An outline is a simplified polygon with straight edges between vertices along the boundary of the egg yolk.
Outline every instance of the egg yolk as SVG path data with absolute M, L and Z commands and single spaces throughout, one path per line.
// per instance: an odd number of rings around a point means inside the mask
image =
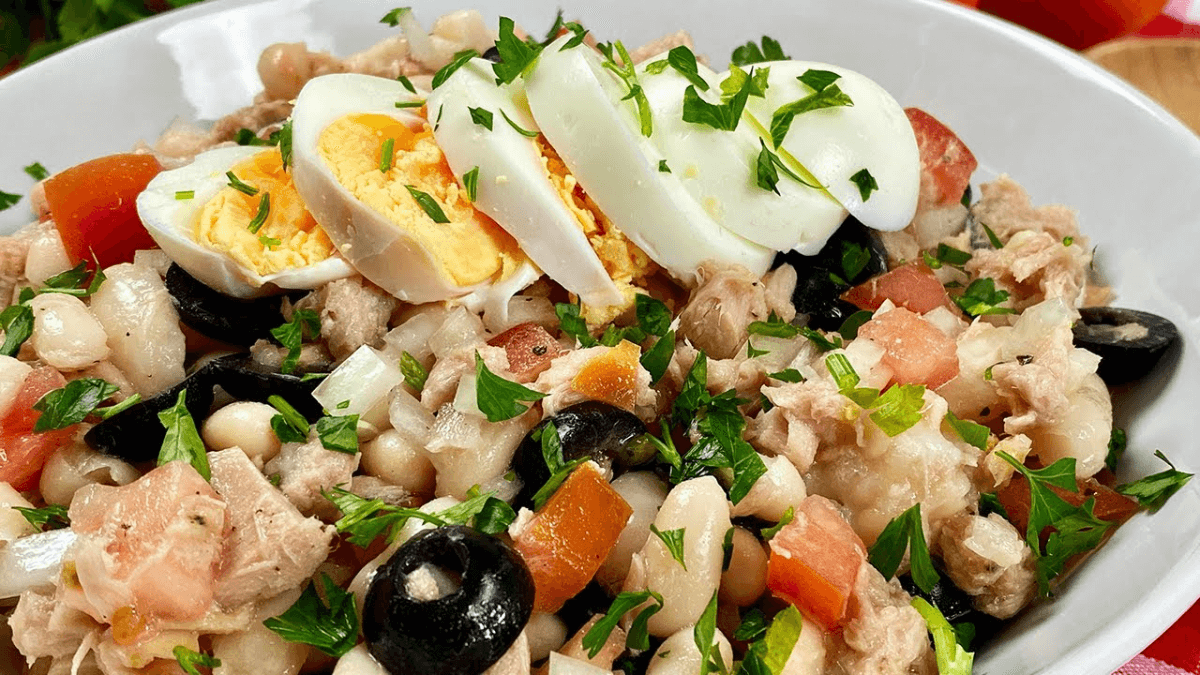
M 231 167 L 234 175 L 242 182 L 258 190 L 253 197 L 231 187 L 223 188 L 201 208 L 196 225 L 195 238 L 201 244 L 226 253 L 237 262 L 259 275 L 267 275 L 320 262 L 334 253 L 334 245 L 306 209 L 295 189 L 290 176 L 283 168 L 280 153 L 275 150 L 265 150 Z M 269 193 L 269 212 L 263 225 L 254 233 L 248 227 L 259 212 L 261 199 Z
M 593 325 L 609 323 L 634 303 L 637 290 L 636 284 L 657 271 L 657 265 L 610 221 L 584 191 L 556 152 L 540 135 L 536 144 L 549 179 L 587 238 L 590 245 L 625 299 L 624 303 L 607 307 L 583 307 L 583 317 Z
M 336 120 L 321 133 L 317 146 L 318 153 L 339 183 L 356 198 L 394 224 L 422 246 L 447 278 L 459 286 L 468 286 L 507 276 L 518 268 L 525 258 L 516 241 L 492 220 L 474 208 L 451 171 L 428 126 L 416 132 L 390 116 L 379 114 L 353 114 Z M 409 186 L 430 196 L 450 222 L 437 223 L 409 190 Z M 386 139 L 393 140 L 391 164 L 386 173 L 380 169 Z

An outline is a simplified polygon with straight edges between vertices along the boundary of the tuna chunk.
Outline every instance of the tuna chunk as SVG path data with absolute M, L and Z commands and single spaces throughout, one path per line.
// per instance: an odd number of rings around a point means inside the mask
M 68 658 L 74 654 L 80 643 L 87 634 L 100 627 L 86 615 L 57 602 L 51 594 L 29 591 L 22 594 L 15 609 L 8 620 L 13 642 L 22 655 L 29 660 L 45 657 Z
M 737 354 L 748 335 L 747 328 L 752 321 L 765 321 L 769 314 L 766 297 L 766 289 L 760 280 L 743 267 L 733 265 L 725 266 L 705 261 L 697 271 L 699 283 L 680 316 L 680 335 L 689 339 L 698 348 L 704 350 L 711 358 L 726 359 Z
M 272 487 L 240 448 L 232 448 L 209 454 L 212 473 L 212 485 L 225 500 L 230 512 L 230 542 L 218 583 L 216 601 L 228 607 L 271 597 L 287 589 L 298 587 L 315 572 L 318 565 L 327 557 L 334 530 L 315 519 L 306 518 L 277 490 Z
M 203 617 L 212 605 L 228 527 L 228 516 L 225 504 L 189 463 L 176 461 L 161 466 L 129 485 L 118 487 L 90 485 L 78 490 L 68 511 L 73 529 L 79 536 L 73 559 L 80 593 L 67 592 L 67 601 L 99 620 L 107 623 L 117 609 L 130 606 L 147 619 L 185 621 Z M 64 588 L 71 592 L 73 585 L 65 582 Z
M 287 443 L 283 445 L 279 455 L 266 464 L 266 474 L 278 474 L 280 478 L 279 489 L 287 499 L 306 515 L 317 514 L 336 517 L 337 511 L 321 493 L 337 486 L 348 486 L 359 462 L 359 456 L 325 449 L 313 435 L 305 444 Z
M 297 309 L 305 308 L 317 311 L 320 317 L 321 334 L 334 358 L 340 362 L 363 345 L 378 346 L 387 330 L 387 326 L 392 313 L 399 305 L 399 301 L 372 285 L 364 284 L 359 278 L 337 280 L 325 285 L 307 296 L 296 305 Z

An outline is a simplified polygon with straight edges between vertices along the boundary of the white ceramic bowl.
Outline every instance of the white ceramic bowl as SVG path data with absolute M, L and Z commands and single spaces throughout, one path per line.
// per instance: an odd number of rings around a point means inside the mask
M 1166 315 L 1182 329 L 1185 344 L 1169 353 L 1155 380 L 1124 391 L 1117 399 L 1117 424 L 1128 427 L 1131 443 L 1121 475 L 1130 478 L 1161 470 L 1151 452 L 1160 448 L 1183 470 L 1200 470 L 1200 447 L 1192 425 L 1200 399 L 1200 277 L 1193 262 L 1197 244 L 1187 238 L 1200 231 L 1200 140 L 1158 106 L 1080 57 L 1024 31 L 938 0 L 798 0 L 784 3 L 606 1 L 565 3 L 568 17 L 580 19 L 598 36 L 635 45 L 681 27 L 691 31 L 699 52 L 723 66 L 733 46 L 766 33 L 778 39 L 791 57 L 841 64 L 881 82 L 902 104 L 920 106 L 946 122 L 965 140 L 982 163 L 976 182 L 1006 171 L 1027 187 L 1036 202 L 1060 202 L 1078 208 L 1083 230 L 1099 245 L 1097 266 L 1116 288 L 1120 304 Z M 0 80 L 0 190 L 26 193 L 31 183 L 20 168 L 36 159 L 53 171 L 157 137 L 172 119 L 212 120 L 249 102 L 261 89 L 254 66 L 262 48 L 277 41 L 300 41 L 344 56 L 391 34 L 378 20 L 395 0 L 268 0 L 257 2 L 216 1 L 185 8 L 88 42 Z M 1059 598 L 1029 611 L 976 659 L 976 673 L 1107 674 L 1150 643 L 1200 595 L 1200 481 L 1194 481 L 1155 516 L 1137 515 L 1061 589 Z M 560 0 L 530 0 L 506 3 L 478 3 L 493 26 L 500 12 L 537 32 L 549 24 Z M 424 25 L 452 7 L 432 0 L 410 0 Z M 29 220 L 25 203 L 0 214 L 0 231 L 11 230 Z

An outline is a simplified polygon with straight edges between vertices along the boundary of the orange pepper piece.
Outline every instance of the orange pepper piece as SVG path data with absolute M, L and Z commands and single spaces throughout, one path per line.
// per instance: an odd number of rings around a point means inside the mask
M 641 351 L 639 346 L 629 341 L 623 341 L 615 347 L 585 363 L 572 382 L 572 388 L 590 399 L 604 402 L 630 411 L 634 410 L 636 399 L 637 372 Z

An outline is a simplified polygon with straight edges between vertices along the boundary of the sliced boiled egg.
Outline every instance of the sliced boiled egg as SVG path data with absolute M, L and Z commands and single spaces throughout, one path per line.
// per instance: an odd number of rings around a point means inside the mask
M 642 135 L 633 102 L 623 100 L 629 90 L 604 68 L 600 55 L 588 47 L 562 48 L 570 36 L 564 36 L 543 49 L 532 71 L 525 75 L 528 104 L 542 133 L 598 208 L 651 258 L 684 283 L 694 283 L 697 266 L 709 259 L 740 264 L 758 276 L 767 272 L 774 252 L 721 226 L 689 192 L 680 176 L 659 170 L 665 158 L 649 138 Z
M 629 263 L 631 252 L 615 250 L 624 238 L 611 230 L 602 215 L 589 210 L 582 195 L 576 194 L 572 178 L 538 134 L 536 125 L 528 110 L 521 81 L 497 86 L 490 61 L 475 58 L 463 66 L 428 96 L 427 109 L 439 121 L 433 134 L 454 174 L 461 178 L 474 171 L 477 189 L 474 205 L 497 222 L 519 242 L 524 252 L 551 278 L 579 297 L 585 305 L 600 307 L 626 304 L 626 299 L 614 280 L 618 279 L 625 288 L 641 270 Z M 520 133 L 514 125 L 534 136 Z
M 207 285 L 230 296 L 247 298 L 287 289 L 310 289 L 355 273 L 305 207 L 283 166 L 278 148 L 240 147 L 219 148 L 199 154 L 191 164 L 158 174 L 137 198 L 138 215 L 157 244 L 182 268 Z M 245 193 L 230 186 L 228 171 L 247 187 Z M 269 195 L 263 221 L 257 222 L 265 195 Z
M 756 126 L 743 120 L 732 132 L 683 121 L 684 95 L 692 82 L 673 68 L 658 69 L 667 54 L 645 60 L 638 69 L 638 80 L 646 94 L 651 108 L 654 132 L 649 140 L 663 155 L 671 172 L 676 175 L 690 195 L 703 207 L 710 217 L 725 228 L 762 246 L 779 251 L 796 250 L 805 255 L 816 255 L 844 219 L 847 212 L 835 198 L 810 181 L 808 185 L 783 177 L 776 183 L 777 193 L 759 186 L 756 179 L 756 162 L 762 148 Z M 698 90 L 697 94 L 712 104 L 721 104 L 721 78 L 702 64 L 697 64 L 698 74 L 708 85 L 708 90 Z
M 507 307 L 507 300 L 489 296 L 487 289 L 510 294 L 540 275 L 511 236 L 471 204 L 445 159 L 426 120 L 405 107 L 417 99 L 397 81 L 357 74 L 334 74 L 311 79 L 299 94 L 293 113 L 294 180 L 301 197 L 341 252 L 363 275 L 398 298 L 417 303 L 468 297 L 475 304 L 496 300 L 497 306 Z
M 780 155 L 799 163 L 858 220 L 869 227 L 886 231 L 900 230 L 909 224 L 915 213 L 919 189 L 920 163 L 915 136 L 902 108 L 888 92 L 869 78 L 848 69 L 823 63 L 798 61 L 780 61 L 758 64 L 754 68 L 770 68 L 765 98 L 750 97 L 745 109 L 768 138 L 773 114 L 782 106 L 812 95 L 815 91 L 798 79 L 810 69 L 836 73 L 839 77 L 834 82 L 852 101 L 853 105 L 813 110 L 795 116 L 779 148 Z M 865 169 L 877 184 L 879 189 L 869 192 L 866 199 L 853 177 Z

